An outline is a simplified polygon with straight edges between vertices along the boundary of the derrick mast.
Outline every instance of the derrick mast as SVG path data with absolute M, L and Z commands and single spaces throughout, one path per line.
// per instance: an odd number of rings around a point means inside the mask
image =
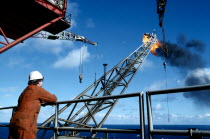
M 136 73 L 141 66 L 148 54 L 149 54 L 150 50 L 157 41 L 156 33 L 148 34 L 147 32 L 144 36 L 143 44 L 137 48 L 137 49 L 111 69 L 109 71 L 105 72 L 103 76 L 97 80 L 73 100 L 81 99 L 97 97 L 103 96 L 107 96 L 123 94 L 126 89 Z M 114 107 L 117 103 L 119 99 L 113 99 L 111 100 L 105 100 L 93 101 L 86 103 L 85 101 L 82 107 L 77 108 L 77 102 L 72 106 L 70 103 L 65 105 L 64 107 L 59 110 L 59 114 L 65 111 L 68 107 L 72 107 L 72 109 L 69 113 L 68 117 L 66 119 L 58 117 L 59 122 L 59 126 L 65 127 L 65 126 L 77 128 L 100 128 L 103 124 Z M 54 121 L 56 115 L 53 115 L 39 126 L 44 127 L 51 125 L 49 124 Z M 79 132 L 71 131 L 73 132 L 66 131 L 64 134 L 67 136 L 79 136 Z M 94 116 L 102 111 L 106 113 L 101 119 L 98 119 Z M 92 126 L 87 123 L 90 121 L 94 123 Z M 95 137 L 96 133 L 90 136 L 91 138 Z

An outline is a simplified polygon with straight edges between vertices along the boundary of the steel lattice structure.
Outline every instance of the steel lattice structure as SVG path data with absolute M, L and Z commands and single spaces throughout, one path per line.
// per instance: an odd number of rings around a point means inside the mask
M 45 31 L 41 31 L 31 37 L 36 38 L 41 38 L 55 40 L 57 39 L 62 40 L 78 41 L 80 41 L 84 43 L 90 44 L 96 46 L 97 46 L 98 43 L 93 42 L 89 40 L 83 36 L 78 35 L 74 33 L 72 33 L 68 31 L 63 31 L 59 33 L 54 35 L 54 34 L 49 33 Z
M 121 61 L 115 66 L 110 70 L 108 72 L 104 72 L 104 75 L 96 81 L 76 97 L 74 100 L 79 99 L 89 98 L 114 95 L 123 94 L 129 84 L 149 53 L 152 46 L 157 42 L 157 38 L 155 33 L 150 34 L 146 34 L 148 39 L 148 40 L 140 46 L 133 52 L 127 57 Z M 78 104 L 76 102 L 74 105 L 70 103 L 65 105 L 64 107 L 60 109 L 58 113 L 60 114 L 65 111 L 69 106 L 73 107 L 66 119 L 58 117 L 58 121 L 59 125 L 57 125 L 62 127 L 69 126 L 77 128 L 86 128 L 84 127 L 93 128 L 100 128 L 106 120 L 110 113 L 118 102 L 118 99 L 113 99 L 111 100 L 103 100 L 87 102 L 84 102 L 83 106 L 77 107 Z M 55 121 L 55 115 L 53 115 L 39 126 L 44 127 L 50 126 L 51 122 Z M 96 114 L 102 111 L 106 113 L 103 118 L 99 119 L 95 117 Z M 65 132 L 65 135 L 74 136 L 78 136 L 80 132 Z M 93 138 L 97 134 L 93 134 L 89 137 Z M 93 125 L 88 124 L 88 122 L 93 122 Z M 104 65 L 105 69 L 106 67 L 105 63 Z M 45 131 L 43 135 L 44 138 Z

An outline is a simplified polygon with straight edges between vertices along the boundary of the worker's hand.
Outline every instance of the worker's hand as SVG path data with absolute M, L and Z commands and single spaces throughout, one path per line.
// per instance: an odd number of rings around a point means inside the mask
M 42 103 L 41 106 L 45 107 L 46 105 L 46 103 Z
M 55 103 L 42 103 L 41 106 L 45 106 L 43 107 L 51 105 L 53 108 L 55 105 Z

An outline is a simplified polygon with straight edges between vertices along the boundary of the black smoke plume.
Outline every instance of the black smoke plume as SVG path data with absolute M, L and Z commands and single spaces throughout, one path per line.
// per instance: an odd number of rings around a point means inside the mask
M 186 43 L 186 47 L 190 47 L 195 48 L 195 50 L 202 52 L 203 52 L 205 48 L 205 44 L 199 40 L 192 40 Z
M 176 44 L 167 43 L 166 46 L 167 44 L 168 49 L 168 53 L 166 59 L 167 63 L 172 66 L 176 67 L 183 70 L 191 70 L 196 68 L 200 68 L 204 67 L 205 63 L 201 56 L 200 57 L 199 53 L 192 53 L 191 51 Z
M 166 61 L 168 65 L 175 67 L 184 74 L 185 78 L 185 84 L 186 86 L 199 85 L 206 84 L 210 84 L 210 71 L 208 71 L 205 67 L 205 62 L 203 58 L 202 57 L 202 53 L 205 49 L 205 44 L 202 42 L 198 40 L 191 40 L 187 41 L 186 37 L 184 35 L 180 35 L 177 39 L 177 44 L 175 44 L 168 42 L 166 44 L 168 49 L 168 53 L 166 57 Z M 184 97 L 194 99 L 192 100 L 198 104 L 206 105 L 210 104 L 210 90 L 205 90 L 207 91 L 203 91 L 189 92 L 183 93 Z M 163 48 L 159 48 L 157 51 L 158 55 L 164 57 Z
M 209 84 L 210 84 L 210 70 L 206 68 L 200 68 L 196 69 L 190 72 L 187 76 L 185 80 L 185 84 L 188 86 L 196 85 Z M 195 103 L 198 104 L 199 104 L 203 106 L 209 106 L 210 104 L 210 90 L 202 90 L 204 91 L 200 91 L 188 92 L 184 93 L 184 97 L 188 98 L 192 98 Z
M 205 45 L 202 41 L 193 39 L 194 40 L 187 41 L 187 37 L 183 34 L 180 34 L 177 38 L 177 44 L 179 45 L 183 45 L 189 48 L 193 48 L 197 51 L 199 52 L 203 52 L 204 51 L 206 46 Z

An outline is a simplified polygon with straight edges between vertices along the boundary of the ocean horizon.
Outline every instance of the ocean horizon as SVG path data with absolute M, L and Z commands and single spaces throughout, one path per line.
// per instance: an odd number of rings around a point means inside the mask
M 210 131 L 210 126 L 208 125 L 154 125 L 154 129 L 163 129 L 168 130 L 166 129 L 181 130 L 187 130 L 190 128 L 194 128 L 200 130 L 205 130 Z M 115 133 L 108 133 L 108 138 L 111 139 L 140 139 L 141 135 L 139 134 L 133 134 Z M 101 128 L 116 129 L 140 129 L 140 125 L 130 125 L 112 124 L 106 124 Z M 181 136 L 163 135 L 153 135 L 154 139 L 189 139 L 189 136 Z M 9 132 L 8 127 L 1 127 L 0 130 L 0 139 L 8 139 Z M 53 135 L 53 131 L 48 131 L 44 139 L 48 139 Z M 149 126 L 145 125 L 145 139 L 148 139 L 148 127 Z M 102 138 L 106 135 L 103 133 L 98 133 L 96 137 L 94 138 Z M 89 137 L 87 136 L 91 134 L 83 131 L 80 135 L 84 137 Z M 37 139 L 41 138 L 41 132 L 38 132 L 37 135 Z M 8 123 L 0 123 L 2 125 L 8 125 Z M 210 137 L 203 137 L 203 139 L 210 139 Z

